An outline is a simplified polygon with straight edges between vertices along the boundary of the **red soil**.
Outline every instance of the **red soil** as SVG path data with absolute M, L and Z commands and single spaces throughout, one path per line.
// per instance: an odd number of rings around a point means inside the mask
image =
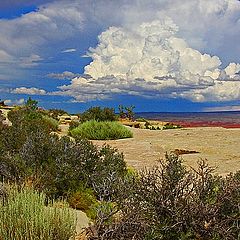
M 174 124 L 179 125 L 186 128 L 191 127 L 215 127 L 232 128 L 240 128 L 240 123 L 236 123 L 222 122 L 209 122 L 205 121 L 193 122 L 175 121 L 177 122 L 174 122 Z

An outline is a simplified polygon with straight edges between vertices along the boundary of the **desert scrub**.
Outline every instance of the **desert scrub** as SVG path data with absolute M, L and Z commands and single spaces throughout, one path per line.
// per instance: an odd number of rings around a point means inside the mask
M 46 197 L 44 193 L 40 193 L 30 188 L 23 188 L 19 190 L 15 187 L 9 187 L 7 191 L 7 196 L 4 201 L 0 201 L 0 238 L 7 240 L 21 240 L 25 239 L 44 240 L 67 240 L 74 236 L 75 230 L 75 220 L 76 218 L 74 210 L 67 207 L 66 203 L 61 203 L 61 208 L 57 207 L 60 203 L 53 202 L 47 206 L 45 206 L 46 201 Z
M 179 125 L 175 125 L 172 123 L 168 123 L 164 125 L 163 130 L 174 129 L 176 129 L 183 128 Z
M 101 121 L 117 121 L 118 118 L 114 111 L 114 110 L 115 109 L 111 108 L 92 107 L 90 108 L 81 114 L 80 115 L 80 120 L 82 123 L 88 121 L 92 120 Z
M 82 210 L 80 211 L 86 212 L 90 209 L 91 205 L 95 204 L 97 202 L 94 192 L 91 188 L 85 188 L 82 186 L 80 186 L 78 191 L 75 191 L 77 192 L 71 194 L 68 199 L 69 205 L 75 209 Z
M 53 131 L 57 131 L 59 126 L 59 124 L 57 120 L 53 118 L 46 115 L 43 115 L 42 118 L 45 123 L 48 127 L 50 129 Z
M 130 174 L 114 186 L 118 189 L 113 204 L 108 204 L 108 208 L 101 205 L 92 210 L 94 225 L 96 232 L 92 231 L 89 239 L 94 239 L 98 240 L 103 239 L 113 240 L 120 239 L 130 240 L 134 239 L 143 240 L 155 240 L 159 239 L 170 240 L 174 239 L 183 240 L 197 239 L 214 240 L 231 240 L 240 239 L 239 227 L 240 225 L 240 213 L 239 209 L 240 195 L 240 173 L 230 174 L 226 177 L 222 177 L 215 175 L 212 168 L 208 166 L 204 160 L 199 160 L 197 169 L 192 169 L 188 170 L 183 164 L 182 159 L 173 154 L 166 155 L 166 160 L 158 162 L 160 164 L 150 169 L 145 169 L 135 174 Z
M 100 122 L 93 120 L 85 122 L 78 127 L 70 131 L 70 135 L 76 138 L 79 137 L 88 139 L 93 140 L 107 140 L 116 139 L 129 138 L 133 136 L 131 131 L 119 123 L 115 122 L 106 121 L 104 122 Z

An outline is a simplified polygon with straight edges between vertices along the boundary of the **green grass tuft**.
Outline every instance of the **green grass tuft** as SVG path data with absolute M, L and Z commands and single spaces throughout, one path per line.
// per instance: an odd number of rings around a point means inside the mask
M 54 239 L 63 240 L 70 239 L 75 234 L 75 224 L 76 218 L 74 210 L 67 207 L 66 203 L 62 202 L 61 208 L 56 206 L 56 202 L 54 202 L 45 207 L 46 198 L 45 194 L 41 193 L 29 188 L 24 188 L 18 191 L 16 187 L 11 187 L 8 191 L 7 198 L 3 201 L 0 200 L 0 239 L 9 239 L 20 240 L 24 239 L 45 240 L 50 240 Z
M 129 129 L 117 122 L 109 122 L 111 121 L 100 122 L 93 120 L 85 122 L 78 127 L 73 129 L 70 131 L 70 135 L 74 137 L 79 137 L 88 139 L 93 140 L 107 140 L 116 139 L 129 138 L 134 137 L 132 133 Z

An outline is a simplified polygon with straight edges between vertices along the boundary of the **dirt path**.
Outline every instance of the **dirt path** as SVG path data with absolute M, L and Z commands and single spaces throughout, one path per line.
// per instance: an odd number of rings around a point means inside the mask
M 202 128 L 191 128 L 170 130 L 158 131 L 154 131 L 142 129 L 132 129 L 134 136 L 132 139 L 115 140 L 107 141 L 92 141 L 99 145 L 106 143 L 119 149 L 119 151 L 124 153 L 127 164 L 137 169 L 154 165 L 156 161 L 164 157 L 165 153 L 177 149 L 194 150 L 200 153 L 185 155 L 182 156 L 186 165 L 194 167 L 200 158 L 207 159 L 210 165 L 218 167 L 216 171 L 217 172 L 224 175 L 230 172 L 235 172 L 236 170 L 240 170 L 240 129 L 227 129 L 215 127 L 204 127 Z

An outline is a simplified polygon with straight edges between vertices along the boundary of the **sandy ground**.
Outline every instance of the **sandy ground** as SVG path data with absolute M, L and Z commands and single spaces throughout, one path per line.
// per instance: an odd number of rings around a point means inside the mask
M 77 210 L 76 213 L 76 218 L 77 222 L 76 227 L 76 233 L 77 235 L 81 233 L 83 228 L 85 228 L 89 226 L 90 221 L 84 212 Z
M 210 166 L 217 167 L 216 172 L 220 174 L 224 175 L 230 172 L 234 172 L 240 169 L 240 129 L 228 129 L 217 127 L 204 127 L 200 128 L 191 128 L 157 131 L 142 129 L 138 129 L 130 128 L 134 135 L 133 139 L 128 139 L 105 141 L 92 141 L 98 145 L 106 143 L 120 150 L 119 151 L 124 153 L 125 159 L 128 165 L 138 169 L 145 167 L 150 167 L 157 163 L 155 161 L 162 159 L 166 152 L 174 151 L 175 149 L 194 150 L 200 153 L 194 154 L 182 155 L 185 164 L 188 166 L 196 167 L 197 161 L 202 158 L 208 160 Z

